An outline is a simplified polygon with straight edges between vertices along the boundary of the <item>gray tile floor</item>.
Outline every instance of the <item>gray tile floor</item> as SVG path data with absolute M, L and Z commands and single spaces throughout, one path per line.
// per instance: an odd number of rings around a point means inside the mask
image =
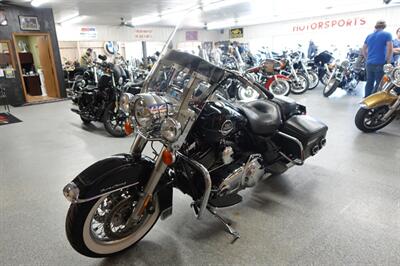
M 360 264 L 400 265 L 400 124 L 397 120 L 385 129 L 375 134 L 363 134 L 356 129 L 353 121 L 360 97 L 336 94 L 330 99 L 322 98 L 321 87 L 302 95 L 293 97 L 308 107 L 308 113 L 329 124 L 328 144 L 318 156 L 309 159 L 303 167 L 292 168 L 283 175 L 271 178 L 244 192 L 244 202 L 236 207 L 225 210 L 221 213 L 233 219 L 235 227 L 241 232 L 241 239 L 232 245 L 222 226 L 212 217 L 208 216 L 202 221 L 196 221 L 189 206 L 191 200 L 177 191 L 174 196 L 174 215 L 165 221 L 160 221 L 139 245 L 116 257 L 108 259 L 89 259 L 78 254 L 68 244 L 64 231 L 64 220 L 68 205 L 62 194 L 62 187 L 89 164 L 110 155 L 128 151 L 133 138 L 115 139 L 108 136 L 99 123 L 87 128 L 82 125 L 79 118 L 69 110 L 69 101 L 11 109 L 13 113 L 24 122 L 0 127 L 0 265 L 155 265 L 222 264 L 317 265 Z

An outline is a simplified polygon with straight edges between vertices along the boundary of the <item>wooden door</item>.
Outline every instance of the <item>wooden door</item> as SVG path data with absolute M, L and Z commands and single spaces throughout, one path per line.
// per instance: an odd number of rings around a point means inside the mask
M 59 97 L 58 87 L 56 83 L 55 70 L 53 66 L 53 61 L 51 57 L 50 48 L 50 43 L 47 35 L 43 35 L 45 36 L 38 36 L 37 44 L 38 44 L 40 64 L 42 69 L 45 81 L 45 85 L 47 93 L 48 96 L 53 97 Z

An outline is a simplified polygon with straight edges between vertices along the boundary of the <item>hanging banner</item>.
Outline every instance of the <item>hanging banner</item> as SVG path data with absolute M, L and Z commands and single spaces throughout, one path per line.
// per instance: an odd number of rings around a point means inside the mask
M 231 39 L 236 38 L 243 38 L 243 28 L 232 28 L 234 29 L 230 29 L 230 37 Z
M 186 41 L 197 41 L 198 39 L 198 31 L 186 31 L 185 36 Z
M 80 38 L 83 40 L 92 40 L 97 39 L 97 32 L 96 27 L 80 27 Z
M 352 28 L 366 25 L 367 21 L 366 18 L 360 17 L 355 17 L 353 18 L 346 18 L 336 19 L 322 20 L 314 21 L 302 24 L 298 24 L 293 26 L 292 29 L 293 32 L 298 32 L 311 31 L 322 30 L 331 29 Z
M 153 36 L 153 30 L 151 29 L 135 29 L 135 39 L 141 40 L 143 41 L 152 40 Z

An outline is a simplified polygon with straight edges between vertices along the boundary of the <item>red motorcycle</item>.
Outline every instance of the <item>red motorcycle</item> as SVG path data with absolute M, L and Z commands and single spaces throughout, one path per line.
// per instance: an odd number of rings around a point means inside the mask
M 280 96 L 287 96 L 291 92 L 291 88 L 288 77 L 279 73 L 281 69 L 281 64 L 279 61 L 272 59 L 266 59 L 262 64 L 256 67 L 250 68 L 245 72 L 247 76 L 254 80 L 263 86 L 267 90 L 271 92 L 272 94 Z M 238 98 L 242 100 L 252 100 L 256 99 L 259 95 L 254 95 L 254 90 L 247 90 L 246 88 L 242 88 L 238 90 Z

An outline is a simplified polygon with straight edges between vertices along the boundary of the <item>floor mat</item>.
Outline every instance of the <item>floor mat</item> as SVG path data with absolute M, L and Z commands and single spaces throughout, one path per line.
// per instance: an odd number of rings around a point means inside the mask
M 9 124 L 22 122 L 22 121 L 9 113 L 0 113 L 0 126 L 5 125 L 9 125 Z

